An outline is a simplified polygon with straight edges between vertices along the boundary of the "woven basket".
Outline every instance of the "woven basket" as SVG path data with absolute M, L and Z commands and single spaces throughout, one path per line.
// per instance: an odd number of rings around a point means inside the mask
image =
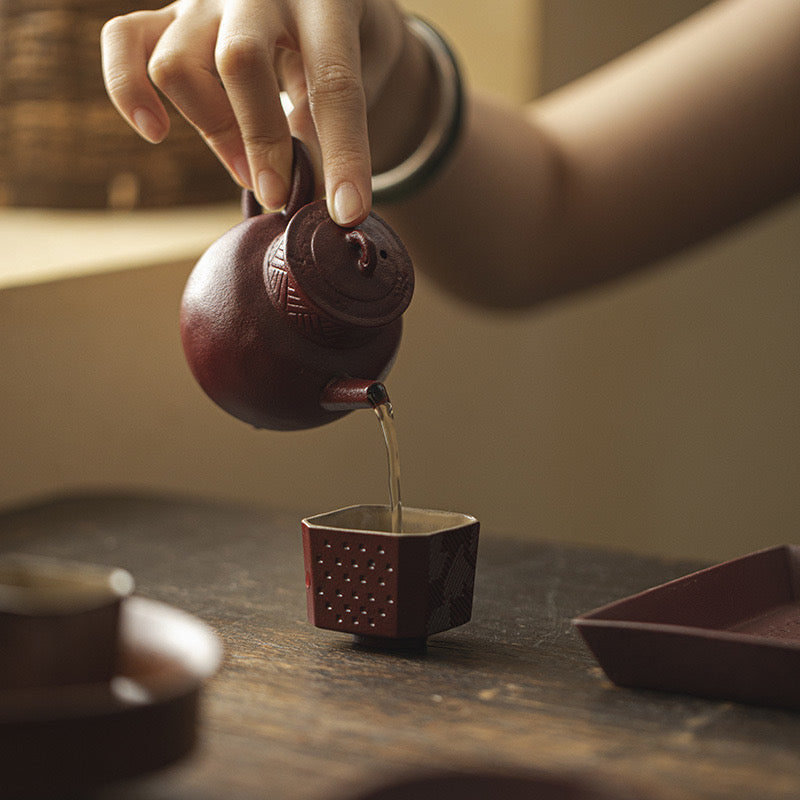
M 73 208 L 146 207 L 217 202 L 238 197 L 238 188 L 195 131 L 180 115 L 170 109 L 171 129 L 167 139 L 157 147 L 144 141 L 122 120 L 107 97 L 102 79 L 99 40 L 101 26 L 110 18 L 148 5 L 132 5 L 134 0 L 4 0 L 0 5 L 0 164 L 0 205 Z

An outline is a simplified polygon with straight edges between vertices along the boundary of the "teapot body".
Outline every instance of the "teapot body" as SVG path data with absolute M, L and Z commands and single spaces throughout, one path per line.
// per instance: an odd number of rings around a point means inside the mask
M 400 317 L 376 330 L 355 346 L 339 347 L 327 346 L 301 329 L 304 323 L 296 321 L 269 296 L 265 242 L 271 243 L 282 235 L 283 226 L 278 215 L 262 215 L 245 220 L 214 243 L 199 260 L 186 285 L 181 310 L 181 332 L 184 350 L 195 379 L 214 402 L 234 416 L 258 428 L 290 430 L 314 427 L 331 421 L 349 412 L 325 410 L 319 400 L 330 381 L 345 377 L 381 380 L 388 374 L 400 343 L 402 322 Z
M 181 334 L 186 358 L 196 380 L 212 400 L 232 415 L 256 427 L 277 430 L 294 430 L 322 425 L 343 416 L 348 410 L 329 410 L 319 402 L 328 383 L 344 378 L 382 380 L 391 368 L 400 342 L 402 326 L 401 316 L 379 325 L 356 326 L 339 324 L 332 336 L 320 331 L 319 318 L 326 319 L 309 301 L 286 286 L 289 270 L 278 269 L 287 221 L 285 214 L 259 214 L 244 220 L 211 245 L 195 266 L 185 287 L 181 310 Z
M 206 394 L 224 410 L 259 429 L 290 430 L 314 427 L 335 420 L 353 409 L 374 403 L 376 394 L 366 387 L 383 379 L 391 367 L 401 339 L 402 315 L 413 294 L 413 268 L 401 240 L 375 213 L 354 229 L 341 228 L 330 219 L 324 199 L 314 202 L 314 177 L 309 155 L 299 140 L 294 140 L 293 178 L 286 209 L 277 213 L 264 215 L 250 192 L 243 195 L 244 220 L 213 243 L 199 260 L 186 283 L 181 308 L 181 335 L 185 354 L 192 373 Z

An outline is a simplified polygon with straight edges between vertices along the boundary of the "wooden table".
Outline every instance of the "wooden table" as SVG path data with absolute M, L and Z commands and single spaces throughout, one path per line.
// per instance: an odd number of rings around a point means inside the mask
M 699 565 L 506 538 L 483 523 L 473 622 L 431 639 L 425 654 L 379 653 L 354 647 L 349 637 L 315 629 L 307 623 L 299 515 L 177 498 L 88 496 L 65 499 L 0 515 L 0 548 L 122 566 L 134 573 L 140 594 L 185 609 L 213 625 L 227 649 L 224 666 L 205 691 L 200 745 L 193 757 L 167 770 L 103 790 L 101 798 L 285 799 L 348 798 L 400 776 L 440 769 L 501 772 L 532 770 L 577 775 L 595 784 L 633 786 L 643 798 L 797 798 L 800 794 L 800 716 L 793 713 L 652 692 L 617 689 L 608 683 L 569 622 L 578 613 L 685 573 Z

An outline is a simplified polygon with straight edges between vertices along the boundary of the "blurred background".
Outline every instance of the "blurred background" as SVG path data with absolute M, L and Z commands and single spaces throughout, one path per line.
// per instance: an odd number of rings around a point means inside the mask
M 485 535 L 511 534 L 716 561 L 771 544 L 795 541 L 800 512 L 800 378 L 796 349 L 800 336 L 800 203 L 794 201 L 623 283 L 521 313 L 503 314 L 470 308 L 441 293 L 417 263 L 418 282 L 398 360 L 386 383 L 397 414 L 404 503 L 473 513 L 481 519 Z M 374 414 L 363 410 L 329 426 L 297 434 L 255 431 L 216 408 L 194 383 L 182 357 L 177 314 L 185 278 L 204 247 L 239 219 L 230 185 L 181 130 L 159 149 L 139 142 L 115 117 L 101 89 L 96 33 L 110 5 L 53 6 L 8 4 L 0 96 L 3 141 L 0 222 L 0 508 L 83 490 L 175 492 L 290 508 L 305 516 L 352 503 L 387 501 L 386 453 Z M 694 0 L 420 0 L 405 4 L 448 32 L 471 82 L 518 100 L 530 99 L 594 68 L 705 4 Z M 50 68 L 70 77 L 60 84 L 24 65 L 40 51 L 61 54 Z

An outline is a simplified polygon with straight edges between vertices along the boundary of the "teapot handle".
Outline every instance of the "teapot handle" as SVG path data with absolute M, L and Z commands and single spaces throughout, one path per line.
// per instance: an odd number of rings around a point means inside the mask
M 313 167 L 307 148 L 299 139 L 292 137 L 293 151 L 292 181 L 286 206 L 280 213 L 289 220 L 301 208 L 315 199 L 315 183 Z M 252 191 L 244 189 L 242 193 L 242 212 L 245 219 L 262 214 L 263 210 Z

